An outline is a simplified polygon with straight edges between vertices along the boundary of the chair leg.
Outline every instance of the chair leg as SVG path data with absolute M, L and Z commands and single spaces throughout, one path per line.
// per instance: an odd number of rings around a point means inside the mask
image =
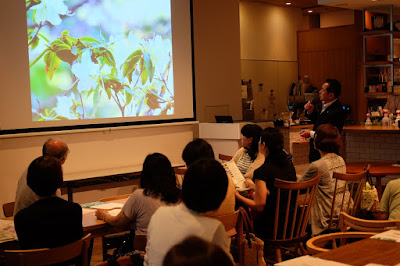
M 102 249 L 103 261 L 107 261 L 108 257 L 107 247 L 106 242 L 104 238 L 104 236 L 102 236 Z
M 304 255 L 308 255 L 309 253 L 306 251 L 302 242 L 300 242 L 300 250 L 303 256 Z
M 279 247 L 275 247 L 276 261 L 278 262 L 282 262 L 281 249 Z

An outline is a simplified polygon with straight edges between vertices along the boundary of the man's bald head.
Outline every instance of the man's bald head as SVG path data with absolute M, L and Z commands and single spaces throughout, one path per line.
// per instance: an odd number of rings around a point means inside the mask
M 65 162 L 69 149 L 67 145 L 63 140 L 57 139 L 49 139 L 44 143 L 42 152 L 43 156 L 49 156 L 54 157 L 58 159 L 63 163 Z

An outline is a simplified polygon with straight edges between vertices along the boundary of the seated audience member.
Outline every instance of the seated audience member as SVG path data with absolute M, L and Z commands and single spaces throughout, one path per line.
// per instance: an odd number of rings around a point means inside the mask
M 391 181 L 387 184 L 381 199 L 380 202 L 380 208 L 381 214 L 379 218 L 381 219 L 398 220 L 400 219 L 400 179 L 396 179 Z
M 18 182 L 15 200 L 14 216 L 22 209 L 27 207 L 31 205 L 39 199 L 39 196 L 32 191 L 27 184 L 27 170 L 25 170 Z M 57 139 L 49 139 L 44 143 L 42 151 L 42 156 L 49 156 L 54 157 L 60 160 L 62 165 L 66 161 L 69 150 L 67 145 L 64 141 Z
M 255 193 L 254 200 L 244 197 L 238 193 L 236 193 L 236 198 L 245 205 L 259 212 L 254 221 L 254 227 L 256 235 L 262 239 L 271 239 L 273 236 L 277 190 L 274 186 L 275 179 L 278 179 L 292 181 L 296 181 L 296 172 L 291 160 L 288 158 L 287 154 L 283 149 L 283 135 L 278 129 L 272 128 L 267 128 L 262 131 L 259 146 L 259 152 L 265 156 L 265 162 L 261 167 L 254 171 L 255 189 Z M 283 219 L 285 212 L 283 211 L 278 214 Z M 287 202 L 281 202 L 280 206 L 286 206 Z M 282 200 L 288 197 L 287 196 L 281 195 Z
M 222 248 L 210 242 L 194 236 L 192 236 L 187 238 L 178 244 L 172 247 L 165 256 L 163 265 L 166 266 L 232 266 L 233 264 L 231 259 Z
M 63 182 L 63 175 L 60 160 L 49 156 L 41 156 L 33 161 L 28 168 L 27 179 L 28 186 L 39 196 L 39 200 L 34 203 L 30 206 L 18 212 L 14 219 L 15 228 L 20 244 L 23 249 L 51 248 L 65 245 L 76 241 L 82 238 L 83 234 L 82 221 L 82 209 L 80 205 L 76 203 L 69 202 L 56 196 L 57 189 L 60 188 Z
M 262 128 L 255 124 L 246 124 L 241 130 L 241 138 L 242 146 L 235 154 L 232 159 L 237 165 L 240 171 L 245 178 L 253 178 L 253 172 L 263 164 L 265 160 L 265 158 L 263 154 L 259 152 L 258 148 L 258 144 Z
M 214 159 L 214 153 L 212 148 L 210 144 L 206 141 L 202 139 L 196 139 L 187 144 L 182 154 L 182 157 L 188 167 L 194 162 L 199 159 L 205 158 Z M 235 204 L 235 186 L 233 182 L 232 178 L 228 177 L 228 190 L 225 199 L 217 210 L 208 212 L 203 214 L 204 215 L 212 217 L 215 216 L 227 214 L 234 212 Z
M 143 168 L 140 181 L 140 189 L 135 190 L 124 205 L 120 213 L 116 216 L 109 215 L 107 211 L 99 209 L 95 212 L 98 219 L 102 219 L 111 225 L 120 226 L 126 226 L 133 222 L 135 226 L 135 234 L 146 234 L 148 225 L 151 217 L 156 210 L 161 206 L 179 203 L 180 199 L 180 191 L 177 187 L 174 171 L 168 158 L 162 154 L 158 153 L 154 153 L 147 156 L 143 164 Z
M 149 224 L 145 260 L 145 265 L 162 265 L 163 260 L 169 249 L 189 236 L 193 235 L 200 237 L 217 245 L 227 252 L 229 252 L 229 242 L 223 224 L 216 219 L 204 216 L 201 214 L 209 211 L 218 209 L 225 197 L 227 191 L 228 183 L 226 172 L 219 162 L 213 159 L 200 159 L 191 164 L 188 169 L 183 180 L 182 197 L 183 203 L 176 206 L 160 207 L 154 214 L 151 219 Z
M 329 124 L 323 124 L 316 129 L 315 147 L 319 152 L 321 156 L 319 160 L 312 162 L 307 169 L 303 176 L 298 179 L 298 181 L 305 181 L 313 178 L 321 172 L 321 177 L 319 181 L 318 188 L 316 193 L 314 202 L 312 206 L 310 220 L 312 235 L 317 235 L 328 229 L 335 187 L 335 181 L 332 177 L 334 172 L 342 173 L 346 173 L 346 166 L 342 157 L 338 155 L 341 144 L 341 139 L 339 131 L 336 127 Z M 333 218 L 336 223 L 339 216 L 343 196 L 339 196 L 346 190 L 345 181 L 339 181 L 338 184 Z M 348 202 L 348 198 L 345 198 L 344 206 L 346 206 Z

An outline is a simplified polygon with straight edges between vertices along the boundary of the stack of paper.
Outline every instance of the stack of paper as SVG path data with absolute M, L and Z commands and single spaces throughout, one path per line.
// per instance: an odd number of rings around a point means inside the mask
M 121 209 L 123 206 L 123 204 L 121 203 L 101 202 L 93 202 L 89 203 L 81 204 L 82 209 L 83 208 L 100 209 L 110 210 L 113 209 Z
M 400 230 L 389 230 L 373 236 L 370 238 L 376 239 L 389 241 L 398 242 L 400 243 Z
M 245 182 L 245 178 L 244 177 L 238 168 L 235 162 L 231 161 L 226 162 L 222 163 L 222 165 L 225 169 L 227 173 L 232 179 L 238 191 L 242 191 L 249 190 Z

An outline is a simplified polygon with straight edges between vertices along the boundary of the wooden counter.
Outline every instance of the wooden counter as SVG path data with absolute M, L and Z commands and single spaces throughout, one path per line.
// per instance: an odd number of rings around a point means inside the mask
M 400 129 L 394 126 L 387 127 L 379 126 L 365 126 L 357 125 L 354 125 L 350 126 L 345 126 L 343 129 L 344 132 L 357 131 L 367 132 L 370 131 L 377 131 L 383 133 L 389 133 L 396 132 L 400 132 Z

